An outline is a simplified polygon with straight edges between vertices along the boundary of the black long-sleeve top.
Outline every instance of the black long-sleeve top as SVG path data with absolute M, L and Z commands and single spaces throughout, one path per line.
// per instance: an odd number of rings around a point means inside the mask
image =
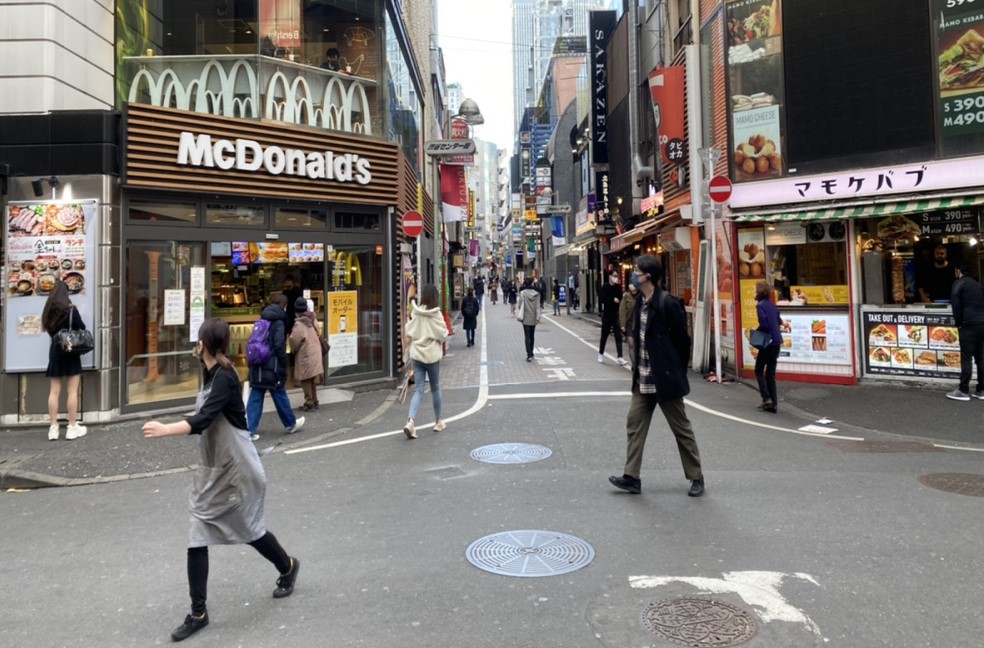
M 247 430 L 246 414 L 238 375 L 234 368 L 224 369 L 217 364 L 210 370 L 206 370 L 205 377 L 204 389 L 209 390 L 208 395 L 199 411 L 186 419 L 191 426 L 191 434 L 200 434 L 210 427 L 216 417 L 222 414 L 235 427 L 242 430 Z

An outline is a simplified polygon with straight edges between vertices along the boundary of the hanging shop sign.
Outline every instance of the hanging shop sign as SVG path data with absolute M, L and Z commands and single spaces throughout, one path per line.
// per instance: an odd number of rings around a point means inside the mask
M 609 160 L 607 129 L 608 103 L 608 78 L 607 45 L 617 23 L 616 11 L 589 11 L 589 46 L 591 90 L 591 133 L 593 141 L 591 164 L 608 164 Z
M 668 164 L 679 164 L 688 158 L 685 142 L 685 109 L 684 104 L 686 67 L 681 65 L 654 69 L 648 77 L 657 131 L 664 162 Z
M 4 367 L 6 371 L 45 371 L 47 366 L 51 338 L 42 327 L 42 313 L 48 296 L 59 279 L 67 285 L 71 300 L 88 328 L 95 328 L 95 287 L 92 283 L 98 227 L 96 216 L 96 201 L 53 202 L 12 202 L 7 204 L 5 216 L 6 237 L 5 260 L 6 278 Z M 81 357 L 84 368 L 94 368 L 96 351 Z
M 938 68 L 938 114 L 942 153 L 946 156 L 964 154 L 979 149 L 984 140 L 984 33 L 984 13 L 979 4 L 970 0 L 933 0 L 935 40 Z
M 862 316 L 865 345 L 865 366 L 867 374 L 876 374 L 936 378 L 955 378 L 959 375 L 961 365 L 959 333 L 951 313 L 918 313 L 911 310 L 887 311 L 863 311 Z
M 783 103 L 782 77 L 783 70 L 781 0 L 774 0 L 770 3 L 759 0 L 738 0 L 727 4 L 728 45 L 728 72 L 732 144 L 731 163 L 734 169 L 734 179 L 738 182 L 767 179 L 783 175 L 782 126 L 780 114 Z

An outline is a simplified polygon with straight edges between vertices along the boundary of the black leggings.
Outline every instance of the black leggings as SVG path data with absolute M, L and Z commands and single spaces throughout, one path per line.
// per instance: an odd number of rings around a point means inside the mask
M 199 617 L 206 612 L 207 584 L 209 567 L 208 546 L 188 548 L 187 557 L 187 569 L 189 585 L 189 591 L 192 603 L 192 614 Z M 282 575 L 289 572 L 291 567 L 290 558 L 272 533 L 267 531 L 264 536 L 249 544 L 274 565 Z

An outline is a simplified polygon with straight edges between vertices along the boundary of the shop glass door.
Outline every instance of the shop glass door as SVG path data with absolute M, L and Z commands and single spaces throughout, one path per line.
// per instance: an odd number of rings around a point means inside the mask
M 129 405 L 158 404 L 165 401 L 186 400 L 198 392 L 202 367 L 192 353 L 199 323 L 204 315 L 204 301 L 200 292 L 193 285 L 193 276 L 203 281 L 205 269 L 205 244 L 200 242 L 156 241 L 128 241 L 126 247 L 126 281 L 124 293 L 124 400 Z

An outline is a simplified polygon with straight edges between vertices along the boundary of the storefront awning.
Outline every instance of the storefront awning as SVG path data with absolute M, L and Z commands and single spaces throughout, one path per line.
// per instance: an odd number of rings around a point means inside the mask
M 661 226 L 679 215 L 679 209 L 674 209 L 656 218 L 643 223 L 626 232 L 618 235 L 612 238 L 610 248 L 607 253 L 612 253 L 620 251 L 629 245 L 639 241 Z
M 765 214 L 740 214 L 735 217 L 734 222 L 786 222 L 823 221 L 897 215 L 967 207 L 984 204 L 984 196 L 961 196 L 957 197 L 935 198 L 913 201 L 890 202 L 834 208 L 793 211 Z

